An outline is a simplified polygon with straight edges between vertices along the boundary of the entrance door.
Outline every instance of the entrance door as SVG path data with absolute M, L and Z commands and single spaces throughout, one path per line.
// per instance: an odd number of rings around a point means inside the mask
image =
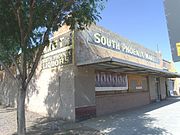
M 169 90 L 170 96 L 174 96 L 174 80 L 171 80 L 170 78 L 169 83 Z
M 161 79 L 157 78 L 155 80 L 155 86 L 157 98 L 155 99 L 158 101 L 162 100 L 161 99 L 160 85 L 160 80 Z

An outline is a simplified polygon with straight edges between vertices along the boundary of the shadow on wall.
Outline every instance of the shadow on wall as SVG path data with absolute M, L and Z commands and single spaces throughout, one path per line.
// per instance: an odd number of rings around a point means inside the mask
M 16 81 L 12 79 L 5 73 L 3 73 L 3 78 L 1 82 L 0 83 L 0 105 L 3 105 L 5 107 L 16 107 L 17 101 L 17 97 L 18 87 Z M 26 98 L 28 102 L 29 100 L 29 98 L 34 94 L 38 94 L 38 91 L 35 81 L 37 78 L 37 77 L 38 76 L 34 75 L 28 86 L 27 92 L 27 96 Z
M 56 115 L 60 109 L 60 102 L 62 102 L 61 99 L 62 101 L 60 94 L 59 83 L 60 79 L 59 81 L 59 77 L 58 75 L 54 75 L 56 76 L 52 77 L 52 79 L 48 87 L 48 94 L 44 101 L 45 104 L 48 112 L 48 115 L 51 117 L 57 116 Z
M 73 73 L 68 67 L 66 68 L 62 67 L 64 68 L 60 71 L 58 71 L 58 69 L 51 70 L 54 74 L 54 76 L 52 77 L 50 82 L 48 86 L 48 93 L 44 101 L 47 111 L 49 117 L 55 118 L 61 118 L 67 120 L 72 118 L 72 114 L 74 111 L 73 106 L 74 108 L 73 101 L 74 101 L 73 98 L 74 98 L 73 94 L 73 80 L 74 76 Z M 64 115 L 65 117 L 62 118 Z
M 29 103 L 30 99 L 34 94 L 38 95 L 39 93 L 39 88 L 37 86 L 36 82 L 38 78 L 38 75 L 34 74 L 33 78 L 31 80 L 28 85 L 26 97 L 27 103 Z
M 18 88 L 16 84 L 15 80 L 14 80 L 9 77 L 8 76 L 6 73 L 3 73 L 3 77 L 1 82 L 0 83 L 0 104 L 4 106 L 5 107 L 15 107 L 16 103 L 17 90 Z

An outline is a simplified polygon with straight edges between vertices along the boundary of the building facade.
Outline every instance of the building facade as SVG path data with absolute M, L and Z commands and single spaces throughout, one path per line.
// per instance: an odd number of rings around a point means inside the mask
M 124 110 L 131 108 L 145 105 L 151 102 L 163 100 L 168 96 L 168 86 L 167 82 L 168 78 L 180 77 L 179 74 L 163 70 L 163 60 L 161 54 L 153 51 L 119 36 L 101 27 L 93 25 L 86 30 L 80 31 L 70 31 L 67 26 L 64 26 L 56 32 L 54 34 L 53 38 L 50 39 L 50 45 L 45 49 L 35 74 L 29 85 L 26 104 L 28 109 L 47 116 L 61 118 L 67 120 L 76 121 Z

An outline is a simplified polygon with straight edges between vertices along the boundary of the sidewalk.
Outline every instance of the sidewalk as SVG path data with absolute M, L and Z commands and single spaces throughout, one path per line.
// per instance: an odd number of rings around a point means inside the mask
M 81 122 L 83 125 L 97 130 L 104 134 L 113 135 L 179 135 L 180 133 L 180 97 L 173 97 L 160 102 L 154 103 L 138 108 L 132 109 L 127 111 L 121 112 L 114 114 L 100 117 Z
M 43 117 L 40 115 L 39 114 L 27 111 L 26 112 L 26 119 L 27 135 L 102 135 L 100 132 L 95 129 L 88 127 L 85 126 L 80 123 L 68 123 L 64 121 L 55 119 L 50 119 Z M 16 109 L 12 108 L 3 108 L 1 105 L 0 107 L 0 135 L 16 135 L 16 113 Z
M 112 135 L 169 135 L 179 135 L 180 131 L 180 97 L 175 97 L 173 98 L 168 98 L 167 100 L 137 108 L 113 114 L 95 118 L 80 122 L 76 123 L 68 123 L 61 120 L 50 120 L 39 115 L 31 112 L 27 112 L 26 116 L 27 122 L 27 134 L 30 135 L 88 135 L 105 135 L 103 134 Z M 0 133 L 4 135 L 11 135 L 16 132 L 16 110 L 11 108 L 4 109 L 0 106 Z

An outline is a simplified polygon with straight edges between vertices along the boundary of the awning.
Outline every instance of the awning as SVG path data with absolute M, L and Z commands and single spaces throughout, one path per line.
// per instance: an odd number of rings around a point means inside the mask
M 153 75 L 162 76 L 168 78 L 180 78 L 180 74 L 160 69 L 147 66 L 143 65 L 133 62 L 126 61 L 121 59 L 119 59 L 112 57 L 105 57 L 107 58 L 103 58 L 92 61 L 88 61 L 80 63 L 77 63 L 77 66 L 88 66 L 93 67 L 97 69 L 101 69 L 109 70 L 117 72 L 130 73 L 134 73 L 149 74 Z

